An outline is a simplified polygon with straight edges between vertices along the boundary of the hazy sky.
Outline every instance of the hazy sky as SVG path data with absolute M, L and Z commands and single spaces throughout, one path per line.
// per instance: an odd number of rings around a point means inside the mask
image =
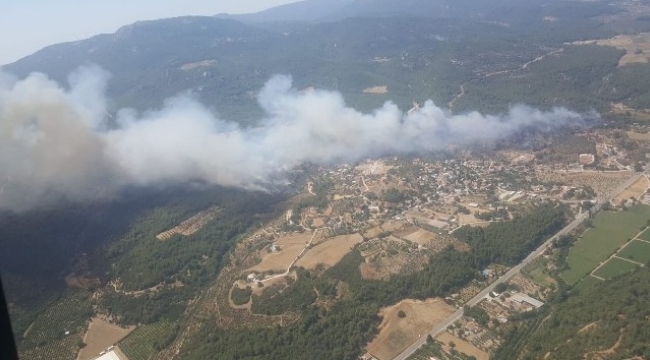
M 220 13 L 239 13 L 254 12 L 278 5 L 295 2 L 299 0 L 54 0 L 0 0 L 0 65 L 10 63 L 34 52 L 48 45 L 87 38 L 100 33 L 110 33 L 122 26 L 136 21 L 186 15 L 212 15 Z

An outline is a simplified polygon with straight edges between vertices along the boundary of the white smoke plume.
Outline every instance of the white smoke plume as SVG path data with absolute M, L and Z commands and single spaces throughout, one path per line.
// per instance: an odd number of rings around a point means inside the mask
M 389 102 L 368 115 L 347 107 L 341 94 L 328 91 L 301 92 L 293 89 L 290 77 L 277 75 L 268 81 L 257 98 L 266 115 L 254 128 L 242 128 L 235 123 L 222 120 L 188 94 L 168 100 L 162 108 L 142 114 L 126 109 L 117 113 L 117 127 L 107 125 L 105 91 L 109 75 L 97 67 L 85 67 L 71 74 L 67 89 L 39 74 L 33 74 L 21 81 L 0 73 L 0 209 L 24 210 L 61 197 L 73 200 L 83 200 L 104 197 L 127 185 L 141 186 L 175 184 L 197 180 L 228 186 L 263 187 L 271 176 L 306 162 L 326 165 L 384 155 L 427 152 L 451 145 L 467 145 L 478 141 L 502 139 L 531 125 L 543 132 L 583 120 L 582 115 L 561 108 L 543 112 L 524 106 L 515 106 L 504 116 L 488 116 L 475 112 L 455 116 L 427 101 L 420 110 L 408 115 Z

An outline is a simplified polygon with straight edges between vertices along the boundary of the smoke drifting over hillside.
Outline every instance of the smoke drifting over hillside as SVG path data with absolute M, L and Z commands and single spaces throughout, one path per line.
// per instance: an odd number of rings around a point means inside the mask
M 524 106 L 515 106 L 504 116 L 487 116 L 474 112 L 455 116 L 428 101 L 418 112 L 407 115 L 390 102 L 370 114 L 364 114 L 346 106 L 340 93 L 325 91 L 300 92 L 292 88 L 291 79 L 285 76 L 274 76 L 261 91 L 257 99 L 267 115 L 253 128 L 241 128 L 237 124 L 220 119 L 187 94 L 168 100 L 162 108 L 141 114 L 127 109 L 117 113 L 117 127 L 106 124 L 106 99 L 104 93 L 109 76 L 101 68 L 82 68 L 70 76 L 68 90 L 39 73 L 18 81 L 0 73 L 0 209 L 23 210 L 63 197 L 76 201 L 108 196 L 126 185 L 165 185 L 197 180 L 228 186 L 263 188 L 271 176 L 305 162 L 328 164 L 357 161 L 369 157 L 436 150 L 452 144 L 467 145 L 477 141 L 502 139 L 530 126 L 540 131 L 549 131 L 568 124 L 582 122 L 583 115 L 559 108 L 546 113 Z

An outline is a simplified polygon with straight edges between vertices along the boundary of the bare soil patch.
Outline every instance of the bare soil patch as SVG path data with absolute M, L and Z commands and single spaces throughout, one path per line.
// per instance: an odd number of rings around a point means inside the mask
M 384 85 L 382 86 L 376 86 L 367 88 L 362 91 L 363 93 L 370 94 L 384 94 L 388 93 L 388 86 Z
M 418 230 L 404 237 L 405 238 L 416 243 L 424 246 L 428 245 L 440 237 L 439 235 L 423 229 L 418 229 Z
M 361 172 L 364 175 L 386 175 L 390 169 L 395 167 L 388 165 L 384 162 L 380 160 L 370 161 L 361 164 L 356 167 L 356 170 Z
M 586 325 L 578 331 L 578 333 L 582 333 L 590 330 L 598 326 L 598 321 L 596 321 L 591 323 L 590 323 Z
M 470 343 L 446 332 L 444 332 L 436 337 L 436 340 L 445 343 L 448 347 L 452 341 L 455 345 L 455 349 L 467 355 L 475 356 L 479 360 L 489 360 L 489 354 L 479 349 Z
M 363 241 L 361 234 L 351 234 L 349 235 L 342 235 L 328 239 L 309 249 L 306 253 L 296 264 L 296 266 L 300 266 L 310 270 L 314 270 L 321 264 L 327 267 L 333 266 L 337 263 L 349 252 L 353 249 L 355 245 Z
M 397 232 L 410 225 L 406 222 L 402 221 L 391 220 L 382 224 L 381 227 L 384 231 Z
M 302 250 L 309 241 L 312 235 L 311 233 L 305 233 L 303 234 L 295 234 L 285 235 L 277 239 L 274 243 L 279 246 L 279 251 L 275 252 L 269 252 L 265 250 L 260 253 L 262 260 L 259 264 L 247 270 L 261 273 L 269 271 L 272 272 L 284 272 Z
M 382 226 L 378 226 L 371 228 L 363 232 L 363 236 L 368 239 L 373 239 L 375 238 L 384 231 L 381 227 Z
M 133 331 L 137 327 L 133 326 L 125 328 L 112 324 L 106 319 L 102 317 L 94 317 L 91 321 L 87 331 L 84 337 L 84 341 L 87 345 L 80 351 L 77 360 L 89 360 L 93 358 L 108 347 L 115 344 Z
M 428 330 L 454 312 L 455 308 L 445 303 L 442 299 L 436 298 L 432 298 L 424 301 L 410 300 L 405 300 L 390 307 L 384 308 L 378 314 L 384 318 L 379 327 L 379 333 L 367 347 L 368 352 L 379 359 L 384 360 L 392 359 L 414 342 L 421 336 L 426 336 Z M 401 318 L 397 315 L 400 311 L 404 312 L 405 317 Z

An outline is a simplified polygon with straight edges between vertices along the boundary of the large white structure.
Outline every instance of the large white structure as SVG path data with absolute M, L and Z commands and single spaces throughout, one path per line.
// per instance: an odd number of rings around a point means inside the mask
M 103 354 L 98 357 L 97 357 L 92 360 L 123 360 L 114 350 L 110 350 Z

